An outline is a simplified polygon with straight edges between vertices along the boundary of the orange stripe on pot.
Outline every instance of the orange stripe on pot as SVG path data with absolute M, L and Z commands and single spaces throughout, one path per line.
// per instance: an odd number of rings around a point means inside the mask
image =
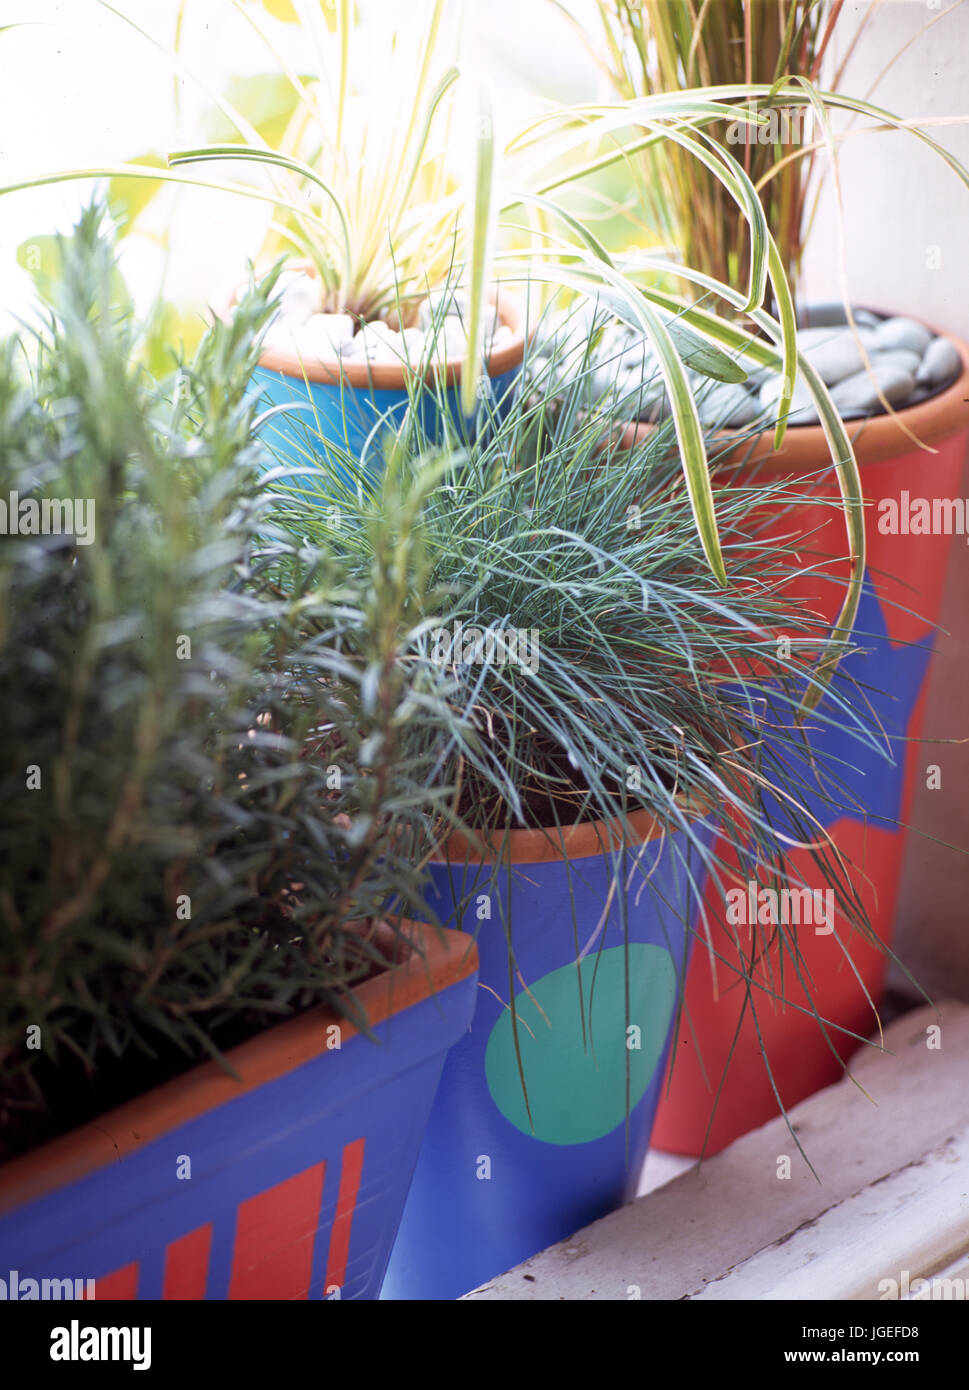
M 307 1298 L 311 1277 L 315 1235 L 318 1228 L 326 1164 L 322 1162 L 240 1203 L 238 1209 L 228 1299 L 289 1301 Z
M 366 1139 L 361 1138 L 345 1145 L 342 1156 L 341 1172 L 336 1211 L 331 1231 L 326 1274 L 324 1284 L 324 1297 L 335 1287 L 341 1288 L 345 1282 L 350 1243 L 352 1222 L 360 1186 Z
M 205 1296 L 213 1229 L 211 1223 L 206 1223 L 170 1243 L 166 1249 L 162 1299 L 167 1300 L 204 1300 Z
M 95 1301 L 130 1301 L 136 1299 L 140 1272 L 140 1262 L 135 1261 L 96 1280 L 95 1287 Z

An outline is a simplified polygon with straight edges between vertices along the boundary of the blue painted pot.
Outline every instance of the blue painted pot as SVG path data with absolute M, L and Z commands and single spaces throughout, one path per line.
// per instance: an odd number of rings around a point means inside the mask
M 91 1280 L 98 1299 L 376 1299 L 447 1048 L 468 1026 L 474 1004 L 477 959 L 468 938 L 419 929 L 425 957 L 363 984 L 356 996 L 374 1028 L 376 1043 L 322 1008 L 278 1025 L 227 1054 L 240 1079 L 209 1063 L 4 1166 L 0 1172 L 0 1266 L 17 1274 L 21 1297 L 30 1296 L 28 1280 Z
M 454 1299 L 635 1197 L 663 1077 L 679 991 L 685 976 L 696 893 L 693 880 L 703 878 L 695 849 L 691 858 L 681 834 L 658 839 L 650 816 L 631 818 L 642 843 L 626 851 L 620 882 L 634 874 L 630 892 L 609 894 L 619 854 L 605 849 L 604 827 L 588 824 L 563 832 L 564 844 L 554 845 L 540 832 L 512 832 L 510 861 L 494 867 L 454 859 L 434 866 L 431 904 L 444 923 L 461 927 L 477 939 L 481 963 L 477 1005 L 470 1031 L 451 1051 L 441 1081 L 381 1297 L 393 1299 Z M 518 1037 L 525 1087 L 518 1069 L 509 994 L 516 997 Z M 510 930 L 516 970 L 511 980 L 506 930 Z
M 315 360 L 301 360 L 294 352 L 275 346 L 265 349 L 254 377 L 262 408 L 273 412 L 260 431 L 282 467 L 291 464 L 304 471 L 286 485 L 305 491 L 311 499 L 317 494 L 313 473 L 335 472 L 349 485 L 355 487 L 360 470 L 374 474 L 383 470 L 385 445 L 405 419 L 417 381 L 407 364 L 371 364 L 349 361 L 336 368 Z M 427 377 L 435 389 L 418 393 L 422 437 L 430 444 L 442 443 L 449 437 L 467 441 L 478 432 L 482 414 L 504 415 L 514 399 L 524 354 L 523 318 L 516 300 L 504 292 L 492 296 L 502 322 L 513 330 L 513 341 L 495 351 L 488 362 L 482 402 L 473 417 L 464 416 L 460 402 L 461 362 L 431 369 Z

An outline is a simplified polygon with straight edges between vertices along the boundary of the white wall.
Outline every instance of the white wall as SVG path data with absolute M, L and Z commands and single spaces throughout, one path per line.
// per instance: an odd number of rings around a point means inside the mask
M 891 131 L 851 135 L 841 143 L 841 177 L 846 234 L 843 260 L 853 301 L 911 313 L 969 338 L 969 192 L 933 152 L 908 133 Z M 879 6 L 864 30 L 843 78 L 841 89 L 851 96 L 868 99 L 903 117 L 961 117 L 962 124 L 925 127 L 927 132 L 969 165 L 969 5 L 960 0 L 889 0 Z M 812 232 L 805 263 L 804 286 L 806 298 L 830 298 L 839 295 L 842 259 L 836 198 L 828 180 Z M 867 5 L 847 4 L 835 33 L 842 50 Z

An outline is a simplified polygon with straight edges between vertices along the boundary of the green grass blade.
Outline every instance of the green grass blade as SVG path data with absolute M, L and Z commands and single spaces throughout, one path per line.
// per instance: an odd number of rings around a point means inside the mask
M 469 283 L 470 305 L 468 332 L 468 349 L 461 376 L 461 400 L 464 413 L 470 416 L 474 408 L 481 368 L 482 334 L 490 274 L 495 164 L 495 143 L 492 111 L 486 93 L 479 87 L 475 94 L 477 106 L 474 139 L 475 160 L 471 210 Z

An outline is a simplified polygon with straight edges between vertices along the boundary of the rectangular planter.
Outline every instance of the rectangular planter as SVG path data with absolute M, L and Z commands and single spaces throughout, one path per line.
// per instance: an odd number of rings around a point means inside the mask
M 377 1037 L 376 1044 L 329 1010 L 314 1009 L 277 1025 L 226 1054 L 239 1080 L 215 1062 L 206 1063 L 0 1168 L 0 1271 L 14 1297 L 31 1297 L 27 1280 L 93 1280 L 98 1299 L 375 1299 L 378 1295 L 446 1052 L 471 1023 L 477 980 L 477 954 L 467 935 L 417 927 L 424 954 L 363 984 L 356 995 Z M 12 1293 L 12 1272 L 16 1270 L 20 1293 Z

